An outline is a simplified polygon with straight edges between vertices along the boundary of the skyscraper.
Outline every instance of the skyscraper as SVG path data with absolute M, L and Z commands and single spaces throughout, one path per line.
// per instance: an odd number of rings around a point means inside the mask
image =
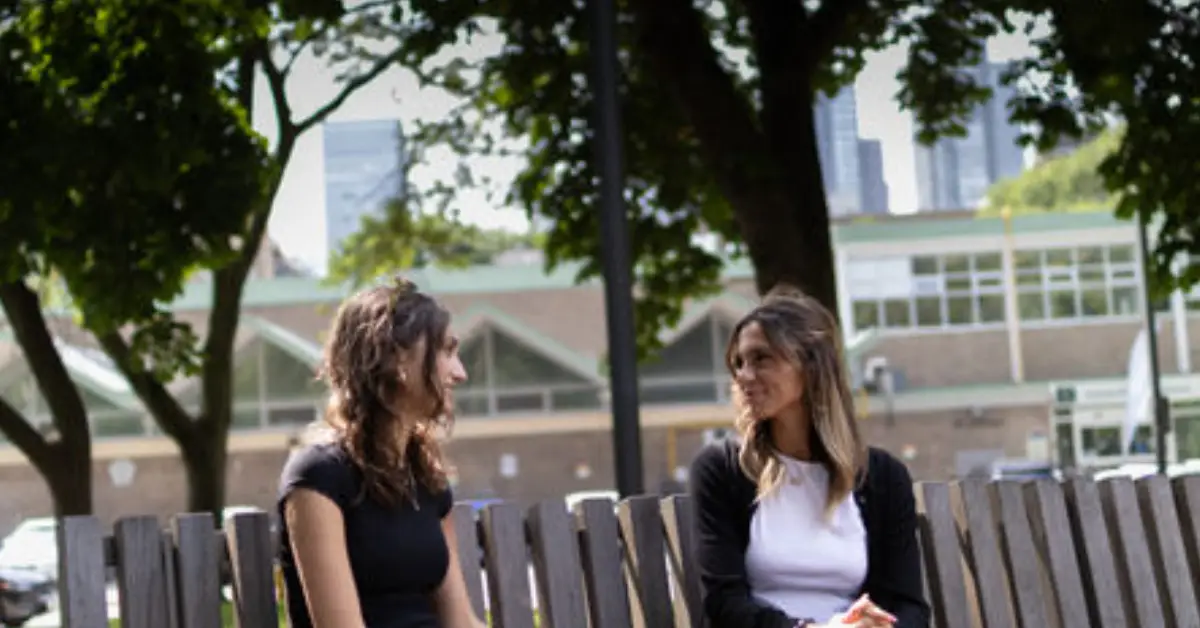
M 860 177 L 856 96 L 853 86 L 848 86 L 833 97 L 819 95 L 814 106 L 814 123 L 822 172 L 830 215 L 835 216 L 847 215 L 861 211 L 862 205 Z
M 326 239 L 330 256 L 339 249 L 342 241 L 358 230 L 363 216 L 383 211 L 388 201 L 398 197 L 403 191 L 404 142 L 398 120 L 370 120 L 347 122 L 330 122 L 323 125 L 325 186 Z
M 882 146 L 880 140 L 870 139 L 858 140 L 861 190 L 861 212 L 867 214 L 886 214 L 890 212 L 889 197 L 889 190 L 884 177 L 882 151 Z
M 985 61 L 965 71 L 974 74 L 977 84 L 990 86 L 994 94 L 989 101 L 977 107 L 966 122 L 966 136 L 941 138 L 929 147 L 916 142 L 915 156 L 918 191 L 918 211 L 974 209 L 985 200 L 987 190 L 997 181 L 1020 174 L 1024 167 L 1023 148 L 1017 143 L 1020 129 L 1009 121 L 1008 101 L 1013 97 L 1013 89 L 999 81 L 1009 65 Z

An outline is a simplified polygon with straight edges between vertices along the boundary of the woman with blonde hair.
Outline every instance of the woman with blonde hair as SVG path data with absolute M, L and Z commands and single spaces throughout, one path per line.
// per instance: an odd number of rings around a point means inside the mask
M 735 326 L 725 359 L 734 382 L 737 438 L 708 446 L 693 462 L 689 482 L 697 519 L 697 558 L 702 580 L 705 611 L 713 628 L 820 628 L 830 626 L 928 628 L 929 610 L 923 595 L 921 564 L 916 536 L 915 500 L 906 466 L 886 452 L 865 446 L 856 424 L 837 322 L 824 306 L 797 290 L 783 286 L 772 291 Z
M 404 280 L 362 291 L 346 300 L 337 312 L 326 347 L 322 372 L 331 394 L 323 436 L 295 451 L 283 469 L 278 503 L 282 522 L 281 557 L 290 626 L 301 628 L 483 628 L 471 609 L 457 555 L 447 468 L 438 445 L 437 432 L 449 425 L 453 411 L 452 388 L 466 379 L 447 310 Z

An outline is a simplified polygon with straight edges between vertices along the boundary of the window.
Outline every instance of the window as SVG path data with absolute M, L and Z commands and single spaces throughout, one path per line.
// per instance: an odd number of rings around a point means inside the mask
M 847 281 L 852 303 L 852 313 L 855 329 L 860 330 L 878 327 L 894 329 L 964 327 L 1003 323 L 1005 315 L 1003 271 L 1000 251 L 854 260 L 847 272 Z
M 1081 247 L 1017 251 L 1015 260 L 1019 318 L 1023 321 L 1067 320 L 1136 315 L 1139 309 L 1138 303 L 1139 277 L 1133 245 L 1098 245 Z
M 518 413 L 562 412 L 597 409 L 602 406 L 601 386 L 577 373 L 556 363 L 517 339 L 499 330 L 490 327 L 480 331 L 467 340 L 460 349 L 460 356 L 469 380 L 455 391 L 455 414 L 462 416 L 485 416 Z
M 711 315 L 695 324 L 688 330 L 662 349 L 659 354 L 643 365 L 639 370 L 641 402 L 647 404 L 713 403 L 728 399 L 728 379 L 724 362 L 725 352 L 733 327 Z

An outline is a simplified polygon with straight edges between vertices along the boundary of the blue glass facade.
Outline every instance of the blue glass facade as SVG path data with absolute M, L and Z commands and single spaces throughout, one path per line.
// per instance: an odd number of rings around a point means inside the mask
M 362 216 L 382 211 L 388 201 L 399 196 L 403 190 L 404 143 L 398 120 L 371 120 L 363 121 L 326 123 L 323 128 L 324 149 L 326 226 L 327 244 L 330 255 L 338 249 L 343 240 L 358 230 Z

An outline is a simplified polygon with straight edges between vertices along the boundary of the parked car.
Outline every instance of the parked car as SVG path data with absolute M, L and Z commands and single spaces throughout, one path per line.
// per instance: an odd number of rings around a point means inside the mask
M 20 572 L 34 572 L 53 582 L 57 580 L 58 565 L 57 530 L 57 521 L 52 518 L 32 518 L 21 521 L 15 529 L 0 542 L 0 570 Z
M 34 570 L 22 570 L 2 569 L 0 573 L 0 626 L 17 627 L 22 626 L 31 619 L 46 612 L 56 592 L 55 582 L 44 574 Z

